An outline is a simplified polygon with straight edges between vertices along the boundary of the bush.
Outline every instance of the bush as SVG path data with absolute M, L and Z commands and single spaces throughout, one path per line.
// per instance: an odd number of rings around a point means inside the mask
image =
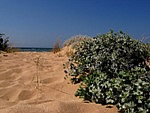
M 150 43 L 146 43 L 145 46 L 150 53 Z
M 137 67 L 131 71 L 121 71 L 118 73 L 117 73 L 115 77 L 111 77 L 107 74 L 103 72 L 98 71 L 89 75 L 89 77 L 86 77 L 82 84 L 76 93 L 76 96 L 80 96 L 80 97 L 90 101 L 93 102 L 104 104 L 111 104 L 116 105 L 121 112 L 126 113 L 148 113 L 150 109 L 150 71 L 146 71 L 145 68 L 141 68 Z
M 7 51 L 8 49 L 9 44 L 8 46 L 9 39 L 8 38 L 8 37 L 4 39 L 3 36 L 5 34 L 0 34 L 0 51 Z
M 142 113 L 147 113 L 149 109 L 150 105 L 149 106 L 150 100 L 150 71 L 145 61 L 149 60 L 149 52 L 144 44 L 140 41 L 134 40 L 128 35 L 122 32 L 116 33 L 112 31 L 103 35 L 100 35 L 95 38 L 88 40 L 83 41 L 80 45 L 76 47 L 76 51 L 74 55 L 69 60 L 70 64 L 70 68 L 67 73 L 72 77 L 72 81 L 75 83 L 81 82 L 81 86 L 76 93 L 76 96 L 82 97 L 86 100 L 93 101 L 97 103 L 106 104 L 112 104 L 117 105 L 120 111 L 127 113 L 130 112 Z
M 65 41 L 63 45 L 65 46 L 63 47 L 67 46 L 70 46 L 70 44 L 73 48 L 81 42 L 81 41 L 90 39 L 91 37 L 84 35 L 75 35 L 77 36 L 73 36 L 69 39 Z
M 148 59 L 150 55 L 145 46 L 146 45 L 141 42 L 136 40 L 131 39 L 131 37 L 123 32 L 117 33 L 110 32 L 103 35 L 98 36 L 95 38 L 90 40 L 86 40 L 81 43 L 81 45 L 76 47 L 76 51 L 75 53 L 70 60 L 70 67 L 69 74 L 73 76 L 73 79 L 79 81 L 83 79 L 87 74 L 92 73 L 98 70 L 99 70 L 113 77 L 117 73 L 123 70 L 130 70 L 136 66 L 143 67 L 147 69 L 146 62 L 144 61 L 148 60 Z

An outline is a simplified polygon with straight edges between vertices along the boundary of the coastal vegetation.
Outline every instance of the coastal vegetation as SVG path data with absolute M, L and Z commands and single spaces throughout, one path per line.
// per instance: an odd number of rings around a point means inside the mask
M 105 34 L 97 36 L 88 40 L 81 40 L 79 45 L 74 47 L 75 53 L 70 57 L 68 62 L 69 64 L 69 68 L 65 65 L 63 66 L 68 70 L 64 70 L 67 76 L 71 77 L 71 81 L 74 83 L 80 83 L 80 86 L 75 95 L 88 101 L 106 105 L 111 104 L 116 105 L 120 111 L 120 112 L 125 113 L 146 113 L 150 112 L 150 69 L 147 64 L 150 57 L 150 52 L 148 48 L 149 43 L 148 45 L 140 41 L 132 39 L 129 35 L 121 31 L 119 32 L 115 32 L 111 31 Z M 64 45 L 70 45 L 69 43 Z
M 9 38 L 8 37 L 4 38 L 4 35 L 6 34 L 1 34 L 0 32 L 0 51 L 8 51 L 8 45 L 9 47 L 8 41 L 9 43 Z
M 76 35 L 74 36 L 73 36 L 64 42 L 63 47 L 66 48 L 67 48 L 66 53 L 66 54 L 69 58 L 71 56 L 75 53 L 75 49 L 80 43 L 81 42 L 85 40 L 89 40 L 92 38 L 90 36 L 84 35 Z
M 0 52 L 8 52 L 6 53 L 16 52 L 20 51 L 19 48 L 14 47 L 10 46 L 9 39 L 9 37 L 5 37 L 4 38 L 5 34 L 1 34 L 0 32 Z
M 84 40 L 88 40 L 92 38 L 86 35 L 76 35 L 74 36 L 73 36 L 69 39 L 65 41 L 63 45 L 64 47 L 68 46 L 72 46 L 72 48 L 75 48 L 80 42 Z
M 53 53 L 55 53 L 60 52 L 61 48 L 61 39 L 59 39 L 54 43 L 53 50 L 52 49 Z

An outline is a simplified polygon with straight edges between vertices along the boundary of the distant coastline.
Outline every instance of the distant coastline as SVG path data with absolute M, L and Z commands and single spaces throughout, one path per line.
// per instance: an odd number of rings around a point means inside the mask
M 46 48 L 32 47 L 14 47 L 17 49 L 22 52 L 49 52 L 53 49 L 51 48 Z

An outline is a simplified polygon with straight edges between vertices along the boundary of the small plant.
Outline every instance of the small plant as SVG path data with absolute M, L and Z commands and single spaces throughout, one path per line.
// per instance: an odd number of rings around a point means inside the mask
M 8 45 L 9 40 L 8 36 L 7 38 L 3 38 L 3 36 L 6 34 L 0 34 L 0 51 L 6 51 L 7 52 L 9 44 Z
M 150 68 L 146 65 L 146 61 L 148 61 L 150 56 L 149 52 L 145 44 L 140 41 L 134 40 L 128 35 L 120 31 L 119 33 L 115 33 L 111 30 L 110 32 L 102 35 L 99 35 L 93 39 L 89 40 L 82 41 L 80 45 L 75 47 L 76 50 L 72 57 L 69 60 L 69 65 L 70 63 L 69 70 L 65 71 L 68 75 L 72 77 L 72 83 L 81 83 L 80 87 L 75 95 L 90 101 L 103 104 L 112 104 L 116 105 L 121 112 L 128 113 L 148 113 L 150 109 Z
M 54 53 L 56 53 L 60 51 L 61 49 L 61 40 L 59 39 L 54 43 L 53 52 Z

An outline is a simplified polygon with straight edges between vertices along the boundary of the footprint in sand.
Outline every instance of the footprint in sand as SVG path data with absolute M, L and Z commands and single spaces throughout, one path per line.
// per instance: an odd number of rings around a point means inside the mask
M 50 84 L 57 81 L 61 79 L 60 77 L 50 77 L 52 78 L 47 78 L 43 80 L 41 80 L 41 83 L 46 84 Z
M 0 98 L 4 100 L 13 102 L 16 101 L 17 98 L 16 98 L 18 94 L 19 89 L 20 90 L 18 85 L 14 85 L 16 86 L 13 86 L 9 88 L 4 88 L 0 90 Z
M 26 100 L 30 99 L 34 96 L 34 92 L 32 91 L 27 90 L 23 90 L 23 92 L 22 90 L 18 96 L 18 99 L 21 100 Z

